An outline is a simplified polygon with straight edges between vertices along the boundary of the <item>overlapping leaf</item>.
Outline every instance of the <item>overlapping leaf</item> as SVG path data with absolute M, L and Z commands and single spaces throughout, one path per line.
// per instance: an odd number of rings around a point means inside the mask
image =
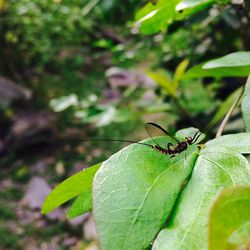
M 181 187 L 186 178 L 190 175 L 197 155 L 197 147 L 193 145 L 186 151 L 178 156 L 171 158 L 152 149 L 138 145 L 131 145 L 114 155 L 105 162 L 97 173 L 94 180 L 93 199 L 93 211 L 102 247 L 102 249 L 115 250 L 134 250 L 144 249 L 148 247 L 166 220 L 174 204 Z
M 213 149 L 213 147 L 208 146 L 201 154 L 197 160 L 190 180 L 177 202 L 169 224 L 166 228 L 161 231 L 154 243 L 153 249 L 158 250 L 169 249 L 173 250 L 178 249 L 191 249 L 196 250 L 207 249 L 207 228 L 209 209 L 212 202 L 218 192 L 222 189 L 240 184 L 250 184 L 250 171 L 248 161 L 243 156 L 228 149 L 218 148 Z
M 76 198 L 71 206 L 67 212 L 67 217 L 71 219 L 72 218 L 76 217 L 85 213 L 92 210 L 92 189 L 90 189 L 88 188 Z
M 46 214 L 50 212 L 67 201 L 83 193 L 85 194 L 83 199 L 86 204 L 84 213 L 85 212 L 89 211 L 91 208 L 91 204 L 92 196 L 91 198 L 92 185 L 93 179 L 96 172 L 100 167 L 102 163 L 99 163 L 70 177 L 56 187 L 47 197 L 43 205 L 42 209 L 42 213 Z

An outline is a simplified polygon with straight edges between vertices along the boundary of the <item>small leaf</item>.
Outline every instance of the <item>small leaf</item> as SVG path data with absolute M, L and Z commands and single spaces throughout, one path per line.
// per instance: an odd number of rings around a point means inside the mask
M 233 134 L 225 135 L 215 139 L 211 140 L 205 144 L 209 147 L 217 147 L 226 148 L 238 153 L 245 154 L 250 154 L 250 133 L 240 133 L 236 134 Z
M 171 96 L 175 96 L 176 92 L 176 87 L 173 82 L 170 76 L 166 72 L 162 70 L 160 70 L 153 72 L 149 72 L 148 75 L 151 78 L 160 86 L 167 91 L 167 93 Z
M 161 31 L 165 31 L 169 23 L 171 23 L 174 19 L 177 14 L 175 8 L 179 0 L 170 0 L 166 1 L 164 0 L 160 0 L 155 4 L 149 3 L 147 4 L 136 13 L 136 25 L 140 27 L 140 31 L 145 34 L 152 34 Z
M 250 215 L 249 211 L 250 205 L 250 186 L 236 186 L 236 187 L 225 189 L 218 195 L 212 207 L 210 212 L 209 225 L 209 250 L 247 249 L 250 247 Z
M 223 77 L 235 77 L 240 76 L 238 77 L 244 76 L 248 76 L 250 73 L 250 67 L 249 65 L 245 66 L 241 66 L 228 68 L 223 68 L 205 69 L 203 68 L 204 64 L 205 63 L 203 63 L 193 67 L 186 72 L 183 77 L 185 79 L 195 78 L 210 77 L 220 78 Z
M 176 10 L 181 11 L 179 10 L 192 9 L 197 9 L 201 7 L 202 6 L 201 10 L 209 5 L 213 4 L 214 3 L 226 3 L 230 1 L 228 0 L 220 0 L 222 1 L 214 0 L 183 0 L 176 6 Z
M 209 213 L 209 209 L 213 200 L 221 189 L 241 184 L 250 184 L 250 171 L 248 161 L 241 155 L 233 152 L 227 149 L 219 148 L 214 149 L 213 147 L 207 146 L 201 153 L 196 162 L 191 178 L 178 199 L 167 227 L 159 233 L 153 245 L 153 250 L 166 250 L 164 249 L 179 250 L 189 249 L 196 250 L 207 249 L 208 242 L 207 231 L 207 226 Z
M 189 62 L 190 61 L 186 59 L 182 61 L 177 67 L 175 71 L 173 83 L 175 87 L 175 89 L 178 89 L 179 82 L 183 76 L 188 66 Z
M 92 194 L 92 187 L 87 189 L 75 199 L 69 210 L 67 212 L 67 216 L 70 220 L 71 219 L 78 216 L 83 214 L 91 210 L 92 208 L 92 195 L 89 194 Z
M 249 52 L 241 51 L 243 52 L 238 52 L 232 53 L 220 58 L 207 62 L 203 67 L 203 69 L 207 69 L 224 68 L 240 67 L 245 66 L 250 66 L 250 52 Z
M 194 162 L 197 156 L 197 147 L 193 145 L 176 157 L 172 158 L 148 147 L 134 144 L 125 148 L 108 159 L 97 173 L 94 180 L 93 197 L 93 212 L 102 248 L 110 250 L 125 249 L 133 250 L 144 249 L 148 247 L 161 227 L 165 222 L 174 204 L 183 183 L 190 174 L 192 170 Z M 165 143 L 169 142 L 170 140 L 162 138 Z
M 241 109 L 242 109 L 243 118 L 245 126 L 247 132 L 250 132 L 250 78 L 249 76 L 246 84 L 245 89 L 243 96 Z
M 86 191 L 91 191 L 87 194 L 86 195 L 87 199 L 91 199 L 92 182 L 96 172 L 100 167 L 102 163 L 99 163 L 70 177 L 57 186 L 47 197 L 43 205 L 42 210 L 42 214 L 46 214 L 50 212 L 67 201 L 82 193 Z

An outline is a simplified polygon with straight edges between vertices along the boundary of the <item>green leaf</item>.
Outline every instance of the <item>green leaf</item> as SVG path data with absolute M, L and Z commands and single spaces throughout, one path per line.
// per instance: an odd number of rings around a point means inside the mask
M 248 161 L 241 155 L 233 152 L 227 149 L 219 148 L 215 149 L 207 146 L 201 153 L 196 162 L 191 178 L 181 194 L 175 206 L 175 208 L 169 221 L 168 226 L 159 233 L 153 245 L 153 250 L 161 250 L 166 249 L 177 250 L 187 249 L 198 250 L 207 249 L 207 227 L 209 211 L 211 204 L 215 197 L 221 189 L 241 184 L 250 184 L 250 171 Z
M 175 89 L 178 89 L 179 85 L 179 83 L 185 72 L 188 66 L 189 62 L 190 61 L 186 59 L 182 61 L 177 67 L 175 71 L 174 78 L 173 82 Z
M 180 11 L 181 10 L 190 9 L 194 9 L 194 10 L 198 9 L 201 10 L 210 5 L 214 3 L 219 3 L 224 4 L 230 1 L 228 0 L 219 0 L 221 1 L 215 0 L 183 0 L 176 6 L 176 10 Z M 201 8 L 202 7 L 204 8 Z
M 250 186 L 236 186 L 236 187 L 225 189 L 218 195 L 211 209 L 209 221 L 209 250 L 247 249 L 250 247 L 250 215 L 249 211 L 250 205 Z
M 183 77 L 185 79 L 197 78 L 208 77 L 213 77 L 217 78 L 226 77 L 235 77 L 240 76 L 238 77 L 247 76 L 250 74 L 250 67 L 249 65 L 245 66 L 241 66 L 228 68 L 219 68 L 209 69 L 205 69 L 202 67 L 206 64 L 202 63 L 193 67 L 186 72 Z
M 245 89 L 243 96 L 241 110 L 242 108 L 242 113 L 245 126 L 247 132 L 250 132 L 250 78 L 249 76 L 246 84 Z
M 171 158 L 167 155 L 162 154 L 148 147 L 134 144 L 125 148 L 111 157 L 105 162 L 97 173 L 94 179 L 93 198 L 93 212 L 101 243 L 102 249 L 115 250 L 127 249 L 132 250 L 144 249 L 148 247 L 158 232 L 165 222 L 171 211 L 183 183 L 190 174 L 193 168 L 194 162 L 197 156 L 197 148 L 194 144 L 188 148 L 188 150 L 175 157 Z M 165 137 L 161 139 L 165 142 Z
M 92 208 L 92 187 L 91 187 L 87 189 L 75 199 L 69 210 L 67 212 L 67 217 L 71 219 L 78 216 L 83 214 L 91 210 Z
M 57 186 L 47 197 L 43 204 L 42 211 L 43 214 L 46 214 L 50 212 L 67 201 L 84 192 L 86 192 L 85 195 L 86 200 L 87 204 L 91 198 L 92 192 L 91 194 L 92 186 L 93 179 L 95 175 L 95 174 L 100 167 L 102 163 L 99 163 L 76 174 L 70 177 Z
M 240 95 L 242 90 L 240 89 L 242 88 L 239 88 L 236 90 L 228 96 L 226 100 L 220 105 L 212 120 L 211 119 L 211 124 L 216 124 L 222 120 L 228 112 L 237 98 L 239 98 Z
M 169 75 L 165 71 L 161 70 L 158 70 L 154 72 L 149 72 L 148 75 L 151 78 L 160 86 L 167 91 L 167 93 L 171 96 L 175 96 L 177 90 L 175 85 L 173 81 Z
M 184 0 L 182 1 L 176 6 L 176 10 L 180 11 L 183 10 L 196 7 L 202 5 L 208 5 L 214 2 L 214 0 Z
M 229 54 L 225 56 L 208 62 L 204 65 L 203 64 L 203 69 L 207 69 L 224 68 L 240 67 L 245 66 L 250 66 L 250 52 L 247 52 L 243 51 L 241 52 L 237 52 Z M 249 72 L 250 74 L 250 71 Z
M 152 34 L 160 31 L 164 31 L 167 28 L 168 24 L 172 22 L 177 14 L 175 8 L 177 4 L 180 0 L 170 0 L 166 1 L 164 0 L 160 0 L 155 4 L 149 3 L 147 4 L 136 13 L 136 25 L 140 27 L 140 31 L 145 34 Z
M 225 135 L 215 139 L 211 140 L 205 144 L 209 147 L 214 147 L 226 148 L 235 152 L 243 154 L 250 154 L 250 133 L 240 133 L 236 134 L 233 134 Z

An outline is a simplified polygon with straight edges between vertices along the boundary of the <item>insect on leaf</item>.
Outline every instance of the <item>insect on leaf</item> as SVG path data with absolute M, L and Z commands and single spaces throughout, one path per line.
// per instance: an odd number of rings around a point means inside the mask
M 191 178 L 180 196 L 177 202 L 171 218 L 166 228 L 159 233 L 153 245 L 153 250 L 183 250 L 188 248 L 194 250 L 207 249 L 208 245 L 208 231 L 207 227 L 209 215 L 209 209 L 216 195 L 224 188 L 235 186 L 241 184 L 250 184 L 250 170 L 248 161 L 243 156 L 228 149 L 224 149 L 220 147 L 207 146 L 201 153 L 196 162 Z
M 142 146 L 137 144 L 133 144 L 123 149 L 111 157 L 105 162 L 97 173 L 94 179 L 93 196 L 93 212 L 102 249 L 114 250 L 121 249 L 135 250 L 148 248 L 158 232 L 165 222 L 173 207 L 176 199 L 184 182 L 191 172 L 196 158 L 198 149 L 196 145 L 192 145 L 185 151 L 173 158 L 168 155 L 162 154 L 151 148 Z M 165 142 L 165 137 L 161 139 Z

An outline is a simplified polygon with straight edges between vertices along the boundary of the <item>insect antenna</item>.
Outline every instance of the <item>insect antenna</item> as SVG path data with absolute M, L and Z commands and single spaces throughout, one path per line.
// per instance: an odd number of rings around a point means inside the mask
M 204 133 L 199 131 L 199 129 L 194 136 L 192 142 L 193 145 L 199 138 Z M 200 132 L 200 134 L 198 134 Z M 198 135 L 198 136 L 197 136 Z
M 216 124 L 214 123 L 209 124 L 203 131 L 198 130 L 194 135 L 193 137 L 192 144 L 196 142 L 197 142 L 197 141 L 201 135 L 208 131 L 210 129 Z
M 141 145 L 147 146 L 152 148 L 153 146 L 149 144 L 141 142 L 133 141 L 129 140 L 113 139 L 104 139 L 102 138 L 98 139 L 100 138 L 96 139 L 87 139 L 83 138 L 85 139 L 70 139 L 74 142 L 88 142 L 86 141 L 92 142 L 97 141 L 98 143 L 98 141 L 102 142 L 100 141 L 105 142 L 122 142 L 129 143 L 133 144 L 133 143 Z

